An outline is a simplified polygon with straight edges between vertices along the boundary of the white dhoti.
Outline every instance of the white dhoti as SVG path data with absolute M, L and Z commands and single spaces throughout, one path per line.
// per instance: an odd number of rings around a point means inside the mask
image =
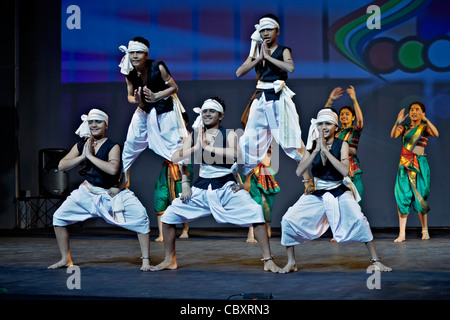
M 147 147 L 165 159 L 171 161 L 172 155 L 182 147 L 183 140 L 180 131 L 184 128 L 180 128 L 180 124 L 179 117 L 176 110 L 169 111 L 158 115 L 153 107 L 149 114 L 138 107 L 133 115 L 131 122 L 129 126 L 127 136 L 122 154 L 123 168 L 123 172 L 127 171 L 142 151 L 144 151 Z
M 264 223 L 265 221 L 261 206 L 255 202 L 247 191 L 243 190 L 235 192 L 230 188 L 236 183 L 231 181 L 226 183 L 223 187 L 213 190 L 210 186 L 207 190 L 194 187 L 192 187 L 192 195 L 190 199 L 186 200 L 175 199 L 162 216 L 161 221 L 167 224 L 179 224 L 195 220 L 202 217 L 212 215 L 218 223 L 229 223 L 244 227 L 250 227 L 254 223 Z
M 373 236 L 369 224 L 360 207 L 350 191 L 349 191 L 336 198 L 331 193 L 327 192 L 321 197 L 303 194 L 297 202 L 287 210 L 281 221 L 282 231 L 281 242 L 283 246 L 293 246 L 299 244 L 318 238 L 331 227 L 334 238 L 337 242 L 369 242 L 373 240 Z
M 145 208 L 134 194 L 133 192 L 128 189 L 123 190 L 113 198 L 105 192 L 97 192 L 101 188 L 95 187 L 96 192 L 90 191 L 88 183 L 82 183 L 79 188 L 73 191 L 53 215 L 53 226 L 67 226 L 77 222 L 84 221 L 90 218 L 102 218 L 109 223 L 139 233 L 145 234 L 150 232 L 150 225 L 148 216 Z M 120 197 L 122 206 L 119 206 L 121 213 L 121 219 L 118 218 L 113 209 L 114 198 Z
M 243 171 L 245 176 L 263 160 L 271 144 L 273 138 L 283 149 L 286 154 L 291 158 L 298 162 L 302 159 L 299 151 L 303 146 L 298 116 L 295 110 L 295 107 L 289 97 L 282 90 L 283 99 L 266 101 L 264 93 L 257 99 L 253 100 L 251 105 L 247 123 L 244 132 L 239 141 L 243 164 Z

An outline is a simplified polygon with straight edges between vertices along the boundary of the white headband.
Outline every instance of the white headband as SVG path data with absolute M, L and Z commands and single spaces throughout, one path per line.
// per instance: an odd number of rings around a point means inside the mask
M 197 108 L 199 107 L 193 109 L 194 112 L 199 114 L 199 115 L 192 126 L 195 130 L 196 129 L 203 125 L 201 113 L 205 110 L 215 110 L 223 114 L 224 112 L 223 106 L 217 101 L 213 99 L 206 99 L 201 108 Z
M 319 136 L 319 131 L 317 127 L 317 123 L 328 122 L 330 122 L 336 125 L 338 125 L 338 115 L 330 109 L 321 109 L 317 115 L 317 119 L 311 119 L 311 124 L 309 130 L 307 143 L 306 148 L 308 150 L 312 148 L 313 141 L 317 139 L 320 135 Z
M 109 120 L 108 115 L 104 112 L 98 109 L 93 108 L 95 109 L 91 109 L 88 115 L 82 115 L 81 117 L 82 123 L 75 133 L 81 137 L 82 138 L 90 138 L 91 134 L 88 122 L 90 120 L 100 120 L 104 121 L 108 126 L 108 122 Z
M 255 27 L 256 30 L 254 32 L 251 36 L 251 46 L 249 56 L 253 56 L 255 52 L 257 45 L 262 42 L 262 39 L 260 35 L 260 31 L 267 29 L 280 29 L 279 25 L 274 19 L 267 17 L 263 17 L 265 18 L 260 19 L 259 24 L 256 24 Z M 257 56 L 259 56 L 259 52 L 257 52 Z
M 130 60 L 129 55 L 130 52 L 138 52 L 136 51 L 148 52 L 149 48 L 144 44 L 140 42 L 131 40 L 128 44 L 128 48 L 123 45 L 122 45 L 118 48 L 123 52 L 125 52 L 125 56 L 122 59 L 119 65 L 122 74 L 128 75 L 130 71 L 134 69 L 134 68 Z
M 324 122 L 330 122 L 336 124 L 334 125 L 338 125 L 338 115 L 330 109 L 321 109 L 317 115 L 317 119 L 316 121 L 317 123 Z

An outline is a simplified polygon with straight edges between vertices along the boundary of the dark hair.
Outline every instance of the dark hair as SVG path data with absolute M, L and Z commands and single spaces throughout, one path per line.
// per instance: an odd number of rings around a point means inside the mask
M 274 20 L 279 24 L 277 25 L 280 25 L 280 21 L 278 17 L 276 15 L 272 14 L 267 14 L 263 16 L 259 19 L 266 18 L 270 18 Z
M 337 115 L 338 115 L 340 114 L 336 111 L 337 110 L 332 107 L 326 107 L 328 108 L 323 108 L 318 111 L 325 109 L 329 109 L 335 113 Z
M 140 42 L 144 44 L 149 48 L 150 48 L 150 45 L 148 40 L 142 37 L 136 37 L 131 40 L 134 41 Z
M 413 102 L 409 105 L 408 109 L 408 113 L 409 112 L 412 106 L 413 105 L 415 104 L 419 105 L 423 113 L 427 112 L 425 110 L 425 105 L 423 103 L 416 101 L 414 102 Z
M 208 98 L 216 101 L 219 102 L 222 106 L 225 112 L 226 108 L 226 106 L 224 100 L 221 98 L 216 96 L 214 97 L 213 97 Z
M 350 106 L 343 106 L 339 111 L 339 115 L 340 115 L 341 111 L 345 109 L 347 109 L 351 112 L 352 116 L 356 116 L 354 108 Z

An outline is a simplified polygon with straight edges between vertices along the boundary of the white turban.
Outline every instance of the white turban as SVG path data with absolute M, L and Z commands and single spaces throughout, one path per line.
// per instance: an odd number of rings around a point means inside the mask
M 130 52 L 138 52 L 136 51 L 148 52 L 149 48 L 144 44 L 140 42 L 136 41 L 129 41 L 128 46 L 128 48 L 123 45 L 119 47 L 119 51 L 120 50 L 125 53 L 125 55 L 122 59 L 119 65 L 122 74 L 128 75 L 130 71 L 132 71 L 134 68 L 130 60 L 129 55 Z
M 317 115 L 317 119 L 311 119 L 311 124 L 309 130 L 307 143 L 306 148 L 308 150 L 312 148 L 313 141 L 317 139 L 319 136 L 319 132 L 317 128 L 317 123 L 328 122 L 332 123 L 338 126 L 338 116 L 335 112 L 330 109 L 326 108 L 319 111 Z
M 256 30 L 254 32 L 251 36 L 251 46 L 249 56 L 253 57 L 254 54 L 258 43 L 262 43 L 262 39 L 260 35 L 260 31 L 266 29 L 280 29 L 279 25 L 274 19 L 267 17 L 263 17 L 265 18 L 260 19 L 259 24 L 256 24 L 255 27 Z M 257 52 L 257 56 L 259 56 L 259 52 Z
M 108 126 L 108 115 L 104 112 L 98 109 L 91 109 L 88 115 L 82 115 L 81 117 L 82 123 L 76 131 L 75 133 L 81 137 L 82 138 L 90 138 L 91 134 L 88 122 L 90 120 L 100 120 L 104 121 Z
M 209 109 L 210 110 L 215 110 L 223 114 L 224 112 L 223 106 L 217 101 L 213 99 L 207 99 L 203 104 L 201 108 L 194 108 L 193 111 L 199 115 L 192 126 L 195 130 L 203 126 L 202 115 L 201 116 L 202 111 Z

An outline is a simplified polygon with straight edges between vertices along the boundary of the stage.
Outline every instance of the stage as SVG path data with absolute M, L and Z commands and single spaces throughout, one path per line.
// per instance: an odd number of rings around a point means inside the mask
M 172 301 L 176 300 L 215 301 L 244 300 L 243 294 L 253 293 L 272 294 L 272 300 L 398 300 L 448 300 L 450 296 L 450 259 L 447 254 L 450 243 L 450 230 L 445 228 L 430 228 L 431 240 L 420 240 L 420 229 L 407 229 L 407 241 L 402 243 L 393 243 L 397 229 L 373 229 L 377 251 L 382 258 L 383 263 L 393 268 L 392 272 L 379 274 L 378 280 L 374 278 L 377 274 L 369 271 L 369 255 L 364 243 L 330 243 L 331 234 L 327 233 L 322 238 L 296 247 L 296 259 L 300 271 L 287 274 L 274 274 L 264 271 L 258 244 L 245 242 L 247 229 L 224 229 L 218 228 L 190 229 L 190 239 L 176 239 L 178 270 L 155 272 L 140 272 L 140 251 L 136 235 L 125 230 L 104 228 L 93 229 L 71 228 L 71 253 L 78 270 L 80 288 L 69 289 L 71 273 L 66 269 L 48 270 L 47 266 L 59 260 L 60 254 L 52 229 L 34 230 L 4 230 L 0 232 L 0 300 L 7 300 L 105 300 L 120 299 Z M 285 248 L 280 244 L 280 229 L 274 229 L 271 240 L 272 252 L 278 265 L 283 267 L 286 262 Z M 163 243 L 154 242 L 157 230 L 153 228 L 151 235 L 151 264 L 158 264 L 164 257 Z

